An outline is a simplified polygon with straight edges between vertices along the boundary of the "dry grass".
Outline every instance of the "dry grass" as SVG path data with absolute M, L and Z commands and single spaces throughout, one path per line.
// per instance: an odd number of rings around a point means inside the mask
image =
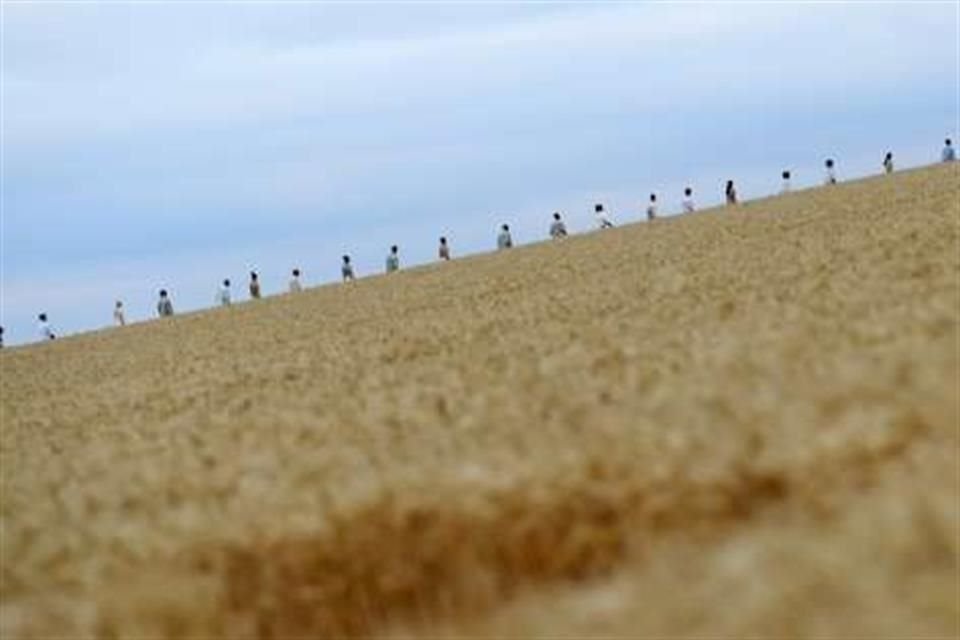
M 958 633 L 958 346 L 960 183 L 956 167 L 941 166 L 650 224 L 645 224 L 278 298 L 2 353 L 2 637 L 328 637 L 332 636 L 555 637 L 955 637 Z

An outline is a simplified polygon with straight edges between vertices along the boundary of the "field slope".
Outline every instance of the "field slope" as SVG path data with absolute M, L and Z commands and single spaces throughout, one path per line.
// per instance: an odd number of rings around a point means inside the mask
M 304 292 L 0 353 L 2 522 L 1 637 L 583 637 L 955 637 L 958 629 L 958 348 L 960 179 L 957 166 L 938 166 L 526 247 Z

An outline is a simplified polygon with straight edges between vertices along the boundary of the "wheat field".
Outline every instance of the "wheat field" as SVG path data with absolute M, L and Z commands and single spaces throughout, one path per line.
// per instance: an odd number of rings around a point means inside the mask
M 2 576 L 0 634 L 3 638 L 602 637 L 951 638 L 960 633 L 958 605 L 958 348 L 960 183 L 957 164 L 925 168 L 415 269 L 0 353 L 2 404 Z

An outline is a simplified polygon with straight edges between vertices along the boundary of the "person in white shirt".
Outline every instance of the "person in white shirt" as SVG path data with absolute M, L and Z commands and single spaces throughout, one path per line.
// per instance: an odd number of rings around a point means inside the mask
M 38 316 L 38 327 L 41 339 L 52 340 L 56 339 L 56 336 L 48 320 L 46 313 L 40 313 Z
M 726 184 L 725 191 L 725 199 L 728 206 L 737 204 L 737 195 L 733 180 L 728 180 Z
M 445 261 L 449 261 L 451 258 L 449 245 L 446 237 L 440 237 L 439 240 L 438 255 L 439 259 Z
M 614 227 L 614 225 L 606 213 L 603 205 L 598 203 L 595 206 L 594 210 L 598 225 L 600 229 L 605 229 Z
M 553 220 L 549 229 L 549 234 L 551 238 L 558 239 L 566 237 L 569 234 L 559 212 L 553 212 Z
M 952 145 L 952 141 L 949 138 L 945 140 L 945 146 L 942 152 L 942 157 L 941 155 L 942 162 L 947 163 L 956 161 L 956 151 Z
M 893 156 L 892 152 L 887 152 L 884 158 L 883 165 L 886 174 L 890 174 L 894 172 L 894 165 Z
M 232 302 L 231 290 L 230 288 L 231 284 L 229 279 L 224 279 L 217 293 L 217 301 L 222 306 L 230 306 Z
M 118 300 L 115 303 L 113 314 L 114 321 L 117 326 L 125 326 L 125 315 L 122 301 Z
M 781 193 L 785 194 L 792 192 L 791 173 L 788 169 L 782 172 L 782 178 Z
M 497 238 L 497 244 L 498 250 L 503 250 L 512 248 L 513 244 L 512 237 L 510 233 L 509 227 L 507 224 L 503 224 Z
M 651 193 L 649 199 L 649 203 L 646 209 L 646 214 L 648 221 L 652 221 L 656 219 L 658 214 L 657 197 L 655 193 Z
M 828 158 L 825 162 L 825 179 L 824 181 L 825 185 L 834 185 L 838 182 L 836 173 L 834 160 L 832 158 Z
M 158 315 L 162 318 L 174 315 L 174 311 L 172 303 L 169 297 L 168 292 L 164 289 L 159 290 L 159 297 L 157 307 Z
M 386 265 L 386 273 L 392 273 L 398 271 L 400 266 L 398 252 L 398 246 L 392 245 L 390 251 L 385 261 Z
M 693 193 L 692 188 L 688 187 L 684 191 L 684 197 L 682 201 L 682 208 L 685 213 L 692 213 L 696 210 L 695 203 L 693 197 Z
M 291 278 L 289 282 L 289 291 L 292 293 L 296 293 L 302 291 L 302 285 L 300 279 L 300 270 L 297 268 L 293 268 Z
M 351 260 L 349 255 L 342 255 L 342 264 L 341 268 L 342 278 L 343 282 L 351 281 L 355 281 L 355 276 Z

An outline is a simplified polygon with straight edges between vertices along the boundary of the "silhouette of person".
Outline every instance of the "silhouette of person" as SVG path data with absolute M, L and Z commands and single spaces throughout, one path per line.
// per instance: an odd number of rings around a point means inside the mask
M 400 266 L 398 252 L 398 246 L 392 245 L 386 259 L 386 273 L 392 273 L 398 271 Z
M 342 255 L 342 264 L 341 268 L 342 278 L 343 282 L 351 281 L 355 281 L 355 276 L 352 264 L 351 263 L 351 259 L 349 255 Z
M 507 224 L 503 224 L 497 238 L 497 246 L 499 250 L 509 249 L 513 247 L 513 242 L 509 227 Z
M 159 290 L 159 297 L 157 305 L 157 309 L 159 317 L 168 317 L 174 315 L 174 311 L 172 303 L 167 291 L 164 289 Z
M 549 231 L 551 238 L 558 239 L 566 237 L 568 234 L 566 226 L 563 221 L 559 212 L 553 212 L 553 220 L 550 226 Z
M 125 326 L 125 316 L 124 309 L 122 301 L 118 300 L 115 303 L 113 314 L 114 321 L 117 326 Z

